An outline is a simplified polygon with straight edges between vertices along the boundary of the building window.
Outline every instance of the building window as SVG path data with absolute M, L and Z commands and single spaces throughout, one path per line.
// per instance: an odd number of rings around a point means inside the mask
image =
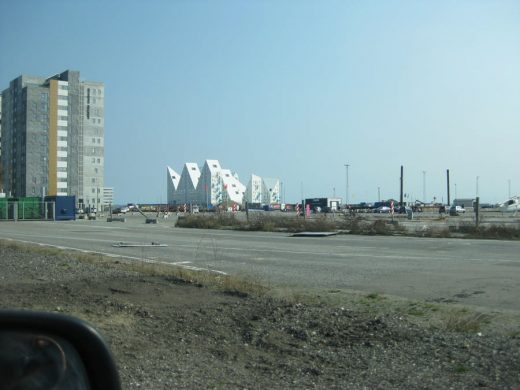
M 92 159 L 92 163 L 95 163 L 96 161 L 97 160 L 93 157 Z
M 100 163 L 101 162 L 99 157 L 97 160 L 97 163 Z

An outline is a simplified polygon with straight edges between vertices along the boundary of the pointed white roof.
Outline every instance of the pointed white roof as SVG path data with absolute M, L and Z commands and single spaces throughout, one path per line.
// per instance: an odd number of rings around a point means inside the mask
M 201 174 L 198 165 L 195 163 L 185 163 L 183 170 L 183 177 L 187 176 L 189 179 L 194 188 L 196 188 Z
M 167 167 L 167 173 L 170 180 L 170 182 L 173 186 L 173 190 L 177 190 L 180 179 L 180 175 L 170 167 L 168 165 Z
M 234 174 L 228 169 L 222 169 L 221 173 L 222 173 L 223 190 L 227 192 L 229 199 L 237 203 L 242 203 L 244 194 L 246 188 L 238 179 L 238 175 Z
M 205 164 L 211 173 L 212 174 L 216 173 L 221 171 L 221 166 L 218 160 L 211 160 L 209 159 L 205 161 Z
M 268 192 L 269 190 L 274 191 L 274 188 L 279 185 L 279 179 L 271 178 L 263 178 L 264 183 L 267 188 Z

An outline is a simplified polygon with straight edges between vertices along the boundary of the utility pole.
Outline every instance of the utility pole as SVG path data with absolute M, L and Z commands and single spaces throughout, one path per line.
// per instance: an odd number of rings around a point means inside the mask
M 476 176 L 476 197 L 479 197 L 479 176 Z
M 423 174 L 423 202 L 427 203 L 426 202 L 426 171 L 423 170 L 422 172 Z
M 401 171 L 400 182 L 400 196 L 399 205 L 402 206 L 403 204 L 403 197 L 404 179 L 404 168 L 402 165 L 400 171 Z
M 449 207 L 450 203 L 450 184 L 449 169 L 446 170 L 447 180 L 447 204 Z
M 346 169 L 346 200 L 345 204 L 348 205 L 349 203 L 349 169 L 348 169 L 350 165 L 348 164 L 344 164 L 344 165 Z

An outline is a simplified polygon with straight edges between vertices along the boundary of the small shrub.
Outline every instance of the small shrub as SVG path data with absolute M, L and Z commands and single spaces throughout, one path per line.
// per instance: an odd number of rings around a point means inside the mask
M 487 316 L 481 313 L 467 313 L 463 311 L 455 311 L 448 314 L 447 315 L 444 322 L 444 326 L 446 330 L 451 331 L 463 333 L 475 333 L 479 331 L 484 323 L 488 320 Z
M 367 295 L 366 296 L 367 299 L 375 300 L 382 299 L 382 297 L 379 293 L 375 292 L 374 293 L 370 293 Z
M 455 373 L 460 374 L 462 374 L 467 372 L 470 370 L 467 367 L 462 364 L 458 363 L 460 364 L 455 365 L 454 369 Z
M 490 226 L 481 228 L 476 231 L 475 235 L 480 238 L 501 239 L 520 239 L 520 229 L 515 227 L 508 227 L 501 225 L 492 225 Z

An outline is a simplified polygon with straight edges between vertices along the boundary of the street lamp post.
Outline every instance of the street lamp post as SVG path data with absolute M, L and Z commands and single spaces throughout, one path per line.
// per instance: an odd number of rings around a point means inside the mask
M 423 170 L 422 172 L 423 174 L 423 202 L 426 202 L 426 171 Z
M 349 203 L 349 176 L 348 169 L 350 165 L 348 164 L 344 164 L 344 165 L 346 169 L 346 200 L 345 204 L 348 205 Z

